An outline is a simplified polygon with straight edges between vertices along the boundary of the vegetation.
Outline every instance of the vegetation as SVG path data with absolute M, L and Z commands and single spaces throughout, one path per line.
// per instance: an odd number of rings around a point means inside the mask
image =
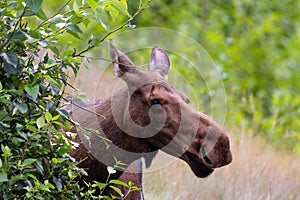
M 100 44 L 111 34 L 117 31 L 130 26 L 130 21 L 146 7 L 142 1 L 134 15 L 130 15 L 127 9 L 127 2 L 114 0 L 105 2 L 87 1 L 80 2 L 68 0 L 58 5 L 56 0 L 51 3 L 59 7 L 53 12 L 47 8 L 49 4 L 40 0 L 28 0 L 6 1 L 0 2 L 0 102 L 0 141 L 1 145 L 0 154 L 0 196 L 4 199 L 85 199 L 91 198 L 120 199 L 127 197 L 118 188 L 111 186 L 120 196 L 109 196 L 95 197 L 94 192 L 98 188 L 102 191 L 111 182 L 91 184 L 87 192 L 83 192 L 75 178 L 86 175 L 85 171 L 76 166 L 77 162 L 68 155 L 69 151 L 77 147 L 75 143 L 70 141 L 61 129 L 62 125 L 68 131 L 73 125 L 70 115 L 67 111 L 58 109 L 64 96 L 65 87 L 68 86 L 68 71 L 72 71 L 76 76 L 83 59 L 83 55 L 95 46 Z M 98 37 L 94 37 L 92 31 L 89 32 L 89 40 L 84 40 L 84 30 L 90 29 L 90 25 L 101 27 L 97 33 Z M 113 179 L 113 183 L 128 187 L 130 191 L 139 189 L 130 182 L 124 183 Z M 83 43 L 84 49 L 79 49 L 75 44 L 79 42 Z M 110 174 L 116 171 L 112 168 L 108 168 Z M 120 167 L 120 162 L 118 161 L 114 167 Z

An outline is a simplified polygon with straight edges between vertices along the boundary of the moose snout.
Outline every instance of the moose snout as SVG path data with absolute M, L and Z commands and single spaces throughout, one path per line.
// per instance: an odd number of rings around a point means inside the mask
M 232 154 L 230 150 L 230 146 L 229 139 L 226 133 L 222 132 L 218 138 L 214 141 L 209 141 L 204 143 L 202 146 L 200 150 L 201 155 L 206 165 L 212 168 L 217 168 L 230 164 L 232 161 Z

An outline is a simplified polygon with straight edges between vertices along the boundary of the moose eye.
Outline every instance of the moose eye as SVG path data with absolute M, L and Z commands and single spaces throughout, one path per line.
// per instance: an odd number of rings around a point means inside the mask
M 151 105 L 154 105 L 161 104 L 160 100 L 158 99 L 151 99 Z

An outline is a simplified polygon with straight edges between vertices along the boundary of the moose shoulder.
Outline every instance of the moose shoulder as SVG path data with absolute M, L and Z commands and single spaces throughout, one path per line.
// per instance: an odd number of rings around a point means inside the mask
M 129 164 L 143 156 L 149 166 L 158 149 L 179 158 L 186 162 L 197 177 L 206 177 L 212 173 L 216 168 L 229 164 L 232 160 L 228 135 L 221 127 L 208 116 L 195 110 L 188 104 L 189 100 L 187 96 L 173 88 L 167 81 L 167 76 L 170 64 L 167 54 L 160 48 L 154 45 L 150 58 L 147 71 L 142 71 L 136 68 L 133 63 L 125 54 L 118 50 L 112 45 L 110 45 L 110 52 L 112 59 L 115 74 L 126 82 L 126 87 L 115 93 L 108 99 L 89 107 L 93 112 L 89 112 L 76 107 L 72 108 L 72 116 L 74 120 L 87 129 L 96 129 L 112 142 L 108 149 L 102 138 L 95 134 L 90 134 L 87 136 L 78 131 L 76 141 L 80 143 L 79 148 L 75 149 L 69 154 L 79 161 L 79 167 L 86 169 L 88 176 L 82 178 L 81 183 L 86 182 L 98 181 L 102 182 L 106 180 L 108 173 L 105 167 L 114 165 L 114 157 L 123 162 Z M 117 180 L 124 172 L 119 171 L 110 177 Z

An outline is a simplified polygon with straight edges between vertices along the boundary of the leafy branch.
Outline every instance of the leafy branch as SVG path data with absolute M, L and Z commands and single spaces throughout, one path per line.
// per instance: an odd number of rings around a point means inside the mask
M 116 28 L 112 30 L 103 36 L 99 41 L 99 43 L 101 43 L 111 35 L 116 32 L 128 26 L 133 19 L 144 10 L 147 8 L 151 1 L 152 0 L 150 0 L 144 5 L 140 3 L 140 5 L 137 11 L 126 21 L 123 24 Z M 73 55 L 73 57 L 82 57 L 82 53 L 83 54 L 94 48 L 96 45 L 97 44 L 94 44 L 90 45 L 85 49 L 78 53 Z
M 71 119 L 69 111 L 61 109 L 61 100 L 66 101 L 74 106 L 101 117 L 103 116 L 88 109 L 74 101 L 64 98 L 66 86 L 75 87 L 68 83 L 68 71 L 73 70 L 75 77 L 81 65 L 82 54 L 92 48 L 90 47 L 75 58 L 74 51 L 78 42 L 75 38 L 84 41 L 81 36 L 84 32 L 80 30 L 81 23 L 87 26 L 91 23 L 88 19 L 94 20 L 91 24 L 99 21 L 95 20 L 96 12 L 107 13 L 108 9 L 104 11 L 99 5 L 116 6 L 121 7 L 113 7 L 121 14 L 130 17 L 125 23 L 108 33 L 102 38 L 101 42 L 108 38 L 111 34 L 123 28 L 138 14 L 144 9 L 140 8 L 132 17 L 128 13 L 126 1 L 113 0 L 109 1 L 81 1 L 81 6 L 75 5 L 80 1 L 65 0 L 62 6 L 54 12 L 47 10 L 43 12 L 42 0 L 24 0 L 20 1 L 2 1 L 1 6 L 2 10 L 1 14 L 0 29 L 1 48 L 0 59 L 0 127 L 1 131 L 0 138 L 1 145 L 0 166 L 0 195 L 6 199 L 29 199 L 33 198 L 42 199 L 48 198 L 52 199 L 59 197 L 65 199 L 87 199 L 92 197 L 93 189 L 83 194 L 76 178 L 79 174 L 77 162 L 71 159 L 67 155 L 75 146 L 60 128 L 65 126 L 67 130 L 74 125 L 83 134 L 87 136 L 100 137 L 108 148 L 111 143 L 103 133 L 82 126 Z M 67 32 L 76 37 L 65 42 L 64 37 L 68 37 Z M 70 9 L 64 9 L 72 2 L 74 2 Z M 46 5 L 57 3 L 48 0 Z M 42 23 L 36 24 L 37 19 Z M 44 13 L 49 13 L 50 18 Z M 104 25 L 110 25 L 111 21 Z
M 63 9 L 67 6 L 68 6 L 68 5 L 71 1 L 72 0 L 68 0 L 57 12 L 47 19 L 52 19 L 53 18 L 59 14 L 60 14 Z M 44 25 L 48 22 L 50 21 L 48 20 L 44 21 L 43 21 L 34 29 L 36 30 L 43 26 Z

